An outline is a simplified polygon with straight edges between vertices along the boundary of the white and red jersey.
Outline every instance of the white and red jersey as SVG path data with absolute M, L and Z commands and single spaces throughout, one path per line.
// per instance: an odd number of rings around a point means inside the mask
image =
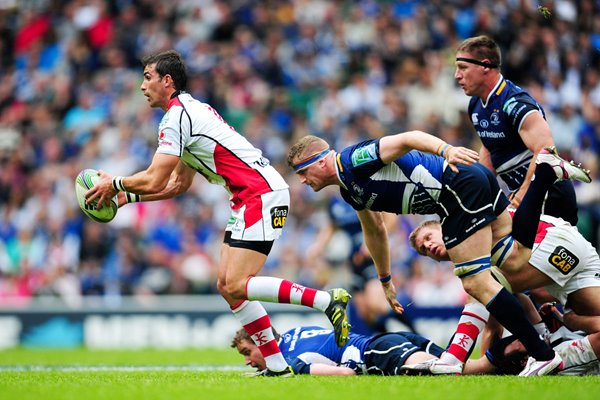
M 183 162 L 206 177 L 209 182 L 224 186 L 230 195 L 231 208 L 235 210 L 243 206 L 248 200 L 272 191 L 287 189 L 288 185 L 281 176 L 257 148 L 225 122 L 221 116 L 209 105 L 201 102 L 185 92 L 181 92 L 170 100 L 167 111 L 160 122 L 157 153 L 179 156 Z

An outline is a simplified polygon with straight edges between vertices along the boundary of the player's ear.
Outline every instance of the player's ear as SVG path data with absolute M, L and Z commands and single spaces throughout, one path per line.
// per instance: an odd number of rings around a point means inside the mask
M 169 74 L 165 74 L 163 77 L 164 86 L 165 88 L 174 86 L 174 82 L 171 75 Z

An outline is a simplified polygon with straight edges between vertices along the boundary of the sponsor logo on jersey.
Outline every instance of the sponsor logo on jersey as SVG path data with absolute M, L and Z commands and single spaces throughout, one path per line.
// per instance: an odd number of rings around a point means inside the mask
M 478 113 L 472 113 L 471 118 L 473 125 L 478 125 L 479 123 L 478 117 Z
M 480 121 L 479 125 L 483 128 L 485 129 L 489 127 L 489 122 L 486 120 L 484 119 Z
M 162 129 L 159 133 L 159 138 L 160 140 L 164 139 L 165 135 L 164 131 Z
M 373 161 L 377 159 L 376 150 L 376 144 L 374 143 L 369 144 L 369 145 L 355 149 L 352 154 L 351 159 L 353 166 L 357 166 Z
M 281 229 L 284 225 L 288 215 L 289 206 L 278 206 L 271 208 L 270 212 L 271 218 L 272 228 L 277 229 Z
M 268 159 L 264 157 L 260 157 L 257 161 L 254 161 L 254 165 L 255 164 L 261 167 L 266 167 L 269 165 L 269 161 Z
M 503 108 L 506 114 L 511 114 L 512 111 L 517 104 L 515 97 L 511 98 L 504 104 Z
M 483 131 L 482 131 L 477 131 L 479 136 L 482 138 L 504 138 L 505 136 L 504 132 Z
M 571 271 L 578 265 L 579 259 L 571 252 L 562 246 L 557 246 L 550 256 L 548 260 L 550 264 L 560 271 L 563 275 L 567 275 Z

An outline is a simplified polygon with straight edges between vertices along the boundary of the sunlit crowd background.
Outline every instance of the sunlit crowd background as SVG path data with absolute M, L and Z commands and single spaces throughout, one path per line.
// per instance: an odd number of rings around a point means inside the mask
M 594 184 L 576 186 L 580 211 L 580 230 L 595 246 L 599 246 L 600 196 L 598 157 L 600 153 L 600 1 L 590 0 L 573 1 L 497 0 L 434 0 L 428 1 L 222 0 L 73 0 L 1 0 L 0 5 L 0 305 L 40 295 L 55 295 L 76 306 L 88 294 L 115 300 L 124 295 L 216 294 L 216 266 L 230 207 L 224 190 L 197 176 L 189 193 L 168 201 L 126 205 L 108 225 L 93 222 L 81 213 L 74 195 L 74 177 L 83 168 L 103 169 L 114 175 L 129 175 L 147 167 L 157 146 L 157 126 L 164 111 L 150 108 L 140 90 L 142 68 L 139 59 L 144 55 L 173 48 L 182 54 L 188 66 L 190 94 L 210 104 L 236 129 L 264 152 L 291 186 L 292 208 L 281 239 L 276 242 L 264 272 L 322 289 L 349 283 L 347 262 L 348 238 L 338 233 L 319 257 L 305 257 L 321 227 L 329 222 L 324 206 L 334 191 L 313 192 L 301 185 L 285 163 L 287 150 L 299 137 L 310 133 L 326 138 L 338 149 L 358 141 L 418 128 L 452 143 L 478 149 L 480 145 L 466 115 L 468 99 L 453 80 L 455 47 L 466 37 L 486 33 L 502 46 L 504 76 L 526 88 L 544 107 L 558 148 L 564 157 L 577 159 L 593 171 Z M 401 216 L 391 220 L 390 233 L 395 282 L 401 295 L 418 305 L 456 305 L 464 303 L 465 295 L 450 266 L 418 257 L 407 241 L 408 234 L 424 217 Z

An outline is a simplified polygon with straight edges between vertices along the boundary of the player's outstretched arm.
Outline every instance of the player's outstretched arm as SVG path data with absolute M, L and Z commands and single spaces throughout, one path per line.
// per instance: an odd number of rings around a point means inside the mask
M 458 170 L 455 165 L 459 163 L 467 165 L 471 165 L 479 160 L 479 155 L 476 151 L 463 147 L 454 147 L 437 137 L 421 131 L 410 131 L 381 138 L 379 150 L 381 160 L 387 165 L 412 150 L 417 150 L 441 156 L 445 158 L 453 171 L 457 172 Z
M 143 196 L 143 201 L 153 201 L 166 199 L 174 197 L 187 191 L 192 184 L 196 171 L 186 165 L 180 160 L 170 176 L 167 184 L 160 192 L 147 194 Z
M 101 180 L 95 184 L 93 188 L 86 192 L 85 197 L 88 204 L 98 198 L 98 209 L 104 204 L 108 204 L 113 197 L 119 192 L 126 192 L 130 194 L 144 195 L 144 201 L 158 200 L 171 197 L 186 190 L 189 186 L 193 177 L 193 170 L 187 167 L 181 162 L 179 157 L 165 154 L 155 154 L 151 164 L 146 170 L 139 172 L 132 176 L 126 177 L 114 177 L 110 174 L 104 171 L 98 171 Z M 123 201 L 119 199 L 119 204 Z
M 396 291 L 391 278 L 391 267 L 389 241 L 387 231 L 383 217 L 380 212 L 374 212 L 366 209 L 357 212 L 362 228 L 364 238 L 364 242 L 370 253 L 381 281 L 386 298 L 392 309 L 397 313 L 401 314 L 404 310 L 402 306 L 398 301 Z

